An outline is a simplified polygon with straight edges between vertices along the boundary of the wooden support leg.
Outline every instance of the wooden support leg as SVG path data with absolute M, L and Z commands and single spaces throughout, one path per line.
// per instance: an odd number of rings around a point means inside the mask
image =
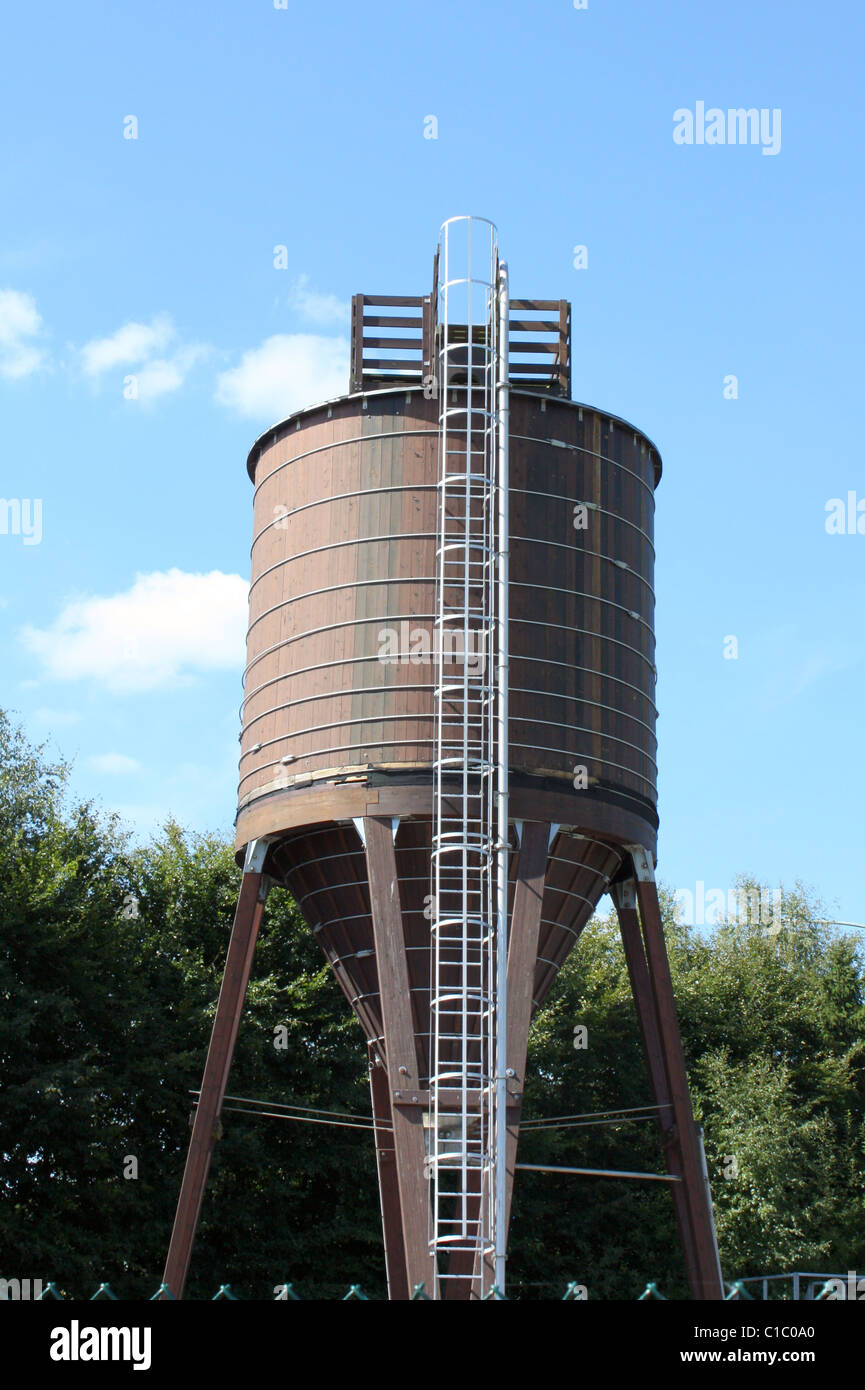
M 682 1183 L 693 1235 L 693 1257 L 697 1279 L 693 1297 L 705 1300 L 723 1300 L 724 1289 L 717 1249 L 710 1201 L 703 1170 L 699 1139 L 693 1117 L 683 1051 L 680 1037 L 652 860 L 650 854 L 641 846 L 630 846 L 645 947 L 646 960 L 658 1027 L 658 1035 L 670 1102 L 672 1106 L 681 1158 Z
M 513 1072 L 514 1103 L 509 1112 L 507 1166 L 506 1221 L 509 1227 L 519 1125 L 525 1084 L 528 1036 L 533 1010 L 533 995 L 550 835 L 550 823 L 524 822 L 519 852 L 516 881 L 508 944 L 507 979 L 508 1007 L 508 1069 Z
M 425 1152 L 422 1106 L 412 1100 L 420 1091 L 404 932 L 395 857 L 391 818 L 365 817 L 363 823 L 388 1078 L 393 1122 L 393 1141 L 402 1218 L 408 1294 L 422 1282 L 429 1297 L 435 1292 L 436 1268 L 429 1247 L 430 1208 L 428 1186 L 423 1180 Z
M 665 1071 L 658 1024 L 637 911 L 636 885 L 632 879 L 614 886 L 611 891 L 619 922 L 625 956 L 654 1100 L 658 1108 L 658 1121 L 662 1147 L 668 1172 L 682 1180 L 682 1160 Z M 693 1297 L 699 1297 L 700 1278 L 696 1260 L 692 1222 L 682 1181 L 671 1185 L 676 1220 L 683 1249 L 689 1286 Z
M 507 1020 L 508 1042 L 507 1067 L 513 1074 L 513 1104 L 508 1108 L 506 1220 L 509 1227 L 523 1093 L 525 1084 L 528 1034 L 533 1010 L 533 995 L 550 835 L 550 823 L 526 821 L 523 827 L 517 863 L 516 879 L 508 943 L 507 978 Z M 489 1288 L 494 1282 L 493 1260 L 486 1259 L 483 1283 Z M 476 1286 L 475 1293 L 479 1297 L 480 1291 Z
M 383 1238 L 389 1300 L 404 1301 L 410 1298 L 408 1283 L 402 1225 L 402 1217 L 393 1136 L 389 1081 L 385 1064 L 378 1058 L 374 1044 L 369 1044 L 369 1066 L 372 1107 L 375 1130 L 376 1155 L 382 1219 Z
M 204 1071 L 163 1279 L 175 1300 L 182 1298 L 232 1061 L 256 943 L 269 885 L 262 871 L 267 844 L 264 840 L 253 842 L 248 848 L 245 868 L 230 938 L 225 968 Z

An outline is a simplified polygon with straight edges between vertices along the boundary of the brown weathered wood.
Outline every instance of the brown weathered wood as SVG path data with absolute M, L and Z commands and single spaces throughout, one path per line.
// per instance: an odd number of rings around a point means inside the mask
M 511 318 L 509 322 L 510 332 L 539 332 L 560 333 L 560 323 L 555 320 L 523 320 Z M 512 353 L 515 347 L 521 346 L 521 342 L 517 340 L 510 343 L 510 349 Z
M 422 324 L 423 318 L 405 316 L 385 315 L 364 315 L 364 327 L 385 327 L 416 328 Z
M 374 1045 L 368 1047 L 372 1110 L 375 1129 L 376 1156 L 382 1219 L 383 1238 L 389 1300 L 404 1301 L 410 1299 L 402 1226 L 402 1216 L 393 1135 L 389 1079 L 386 1067 L 378 1057 Z
M 390 371 L 412 373 L 416 372 L 420 377 L 421 361 L 417 358 L 409 358 L 403 359 L 379 357 L 365 354 L 364 361 L 364 377 L 372 375 L 380 371 Z M 410 346 L 410 344 L 399 343 L 399 346 Z
M 516 877 L 508 943 L 507 978 L 507 1068 L 514 1073 L 513 1085 L 520 1098 L 508 1111 L 506 1163 L 507 1175 L 506 1200 L 506 1223 L 509 1228 L 522 1101 L 525 1083 L 528 1035 L 533 1009 L 533 992 L 550 836 L 550 823 L 524 821 L 516 868 Z M 484 1283 L 489 1287 L 493 1285 L 495 1272 L 492 1260 L 487 1259 Z M 480 1296 L 481 1291 L 476 1277 L 474 1297 Z
M 423 347 L 423 337 L 406 337 L 364 336 L 363 345 L 365 349 L 369 347 L 395 349 L 405 348 L 407 350 L 415 351 Z M 409 366 L 414 365 L 413 360 L 407 360 L 404 365 Z M 374 359 L 366 359 L 372 362 L 376 360 Z
M 421 307 L 423 302 L 423 296 L 390 296 L 367 294 L 363 295 L 364 303 L 376 306 L 399 307 Z
M 319 944 L 330 964 L 336 981 L 364 1031 L 368 1042 L 378 1037 L 377 1020 L 365 1002 L 361 1003 L 356 997 L 356 993 L 330 941 L 330 933 L 318 933 Z
M 682 1183 L 691 1217 L 698 1282 L 694 1297 L 704 1300 L 724 1299 L 724 1288 L 714 1240 L 712 1216 L 704 1179 L 697 1135 L 692 1112 L 684 1057 L 678 1025 L 659 903 L 653 875 L 638 862 L 645 858 L 639 855 L 635 867 L 638 900 L 648 968 L 658 1025 L 660 1043 L 671 1103 L 673 1108 L 682 1163 Z
M 351 354 L 350 391 L 359 391 L 362 385 L 363 363 L 362 344 L 364 305 L 364 296 L 356 293 L 352 298 L 351 325 Z
M 559 344 L 554 342 L 537 340 L 518 340 L 510 345 L 511 360 L 514 361 L 514 354 L 524 352 L 559 354 Z M 522 365 L 517 359 L 514 364 L 519 371 Z
M 550 823 L 525 821 L 523 825 L 522 836 L 517 862 L 516 879 L 509 935 L 507 970 L 507 996 L 508 1068 L 514 1072 L 514 1086 L 522 1098 L 526 1077 L 527 1043 L 533 1008 L 533 991 L 550 835 Z M 509 1225 L 512 1198 L 514 1167 L 521 1110 L 521 1106 L 511 1110 L 508 1131 L 507 1182 L 507 1221 Z
M 425 389 L 429 385 L 429 379 L 435 377 L 435 305 L 432 296 L 426 296 L 423 303 L 422 326 L 423 348 L 423 372 Z
M 162 1281 L 178 1301 L 183 1296 L 191 1255 L 231 1066 L 257 938 L 267 892 L 267 881 L 260 872 L 247 872 L 243 876 L 228 948 L 225 970 L 214 1020 L 174 1223 Z
M 365 814 L 398 815 L 432 815 L 432 790 L 429 784 L 371 787 L 360 783 L 337 786 L 325 784 L 282 792 L 242 810 L 238 818 L 236 844 L 239 850 L 252 839 L 289 830 L 296 827 L 322 825 Z M 512 815 L 516 819 L 546 820 L 566 825 L 578 824 L 582 829 L 621 845 L 640 842 L 652 851 L 656 843 L 656 832 L 647 822 L 634 813 L 599 799 L 591 801 L 577 797 L 564 782 L 565 791 L 557 792 L 525 787 L 511 788 Z
M 566 301 L 562 301 L 560 305 L 559 320 L 559 381 L 561 392 L 566 398 L 570 398 L 571 392 L 570 304 Z
M 451 1106 L 461 1108 L 464 1101 L 468 1110 L 479 1110 L 486 1093 L 475 1089 L 470 1089 L 465 1092 L 458 1089 L 440 1088 L 438 1094 L 440 1108 L 446 1110 Z M 431 1092 L 426 1089 L 420 1089 L 409 1094 L 403 1093 L 400 1098 L 394 1100 L 394 1104 L 402 1106 L 410 1106 L 415 1105 L 424 1108 L 429 1108 L 431 1101 Z
M 636 886 L 633 879 L 619 884 L 611 891 L 618 918 L 626 962 L 654 1101 L 659 1108 L 657 1118 L 662 1147 L 668 1172 L 682 1179 L 682 1159 L 669 1092 L 657 1018 L 636 905 Z M 670 1185 L 676 1220 L 683 1251 L 689 1286 L 694 1297 L 698 1296 L 700 1273 L 696 1258 L 693 1226 L 683 1183 Z
M 396 390 L 392 410 L 385 395 L 366 411 L 356 397 L 302 413 L 288 427 L 264 437 L 252 453 L 256 484 L 248 659 L 240 794 L 244 821 L 251 801 L 269 797 L 275 813 L 281 787 L 309 776 L 344 782 L 372 767 L 430 770 L 433 758 L 434 686 L 430 665 L 407 661 L 385 666 L 378 660 L 382 625 L 432 632 L 435 595 L 436 497 L 439 400 Z M 654 698 L 652 622 L 652 459 L 646 439 L 569 400 L 533 398 L 515 389 L 511 404 L 511 542 L 510 704 L 512 770 L 569 787 L 575 763 L 585 760 L 590 776 L 634 796 L 633 819 L 643 819 L 653 798 Z M 574 504 L 594 502 L 589 531 L 579 533 L 570 523 Z M 618 569 L 599 553 L 623 560 L 628 569 Z M 550 380 L 563 370 L 550 359 Z M 392 369 L 402 375 L 410 368 L 402 361 Z M 241 844 L 251 834 L 238 824 Z M 548 818 L 528 810 L 525 819 Z
M 272 832 L 274 824 L 279 823 L 279 832 L 286 832 L 296 827 L 324 824 L 347 817 L 362 816 L 378 803 L 378 790 L 360 784 L 341 787 L 338 792 L 331 786 L 300 788 L 282 793 L 244 808 L 238 815 L 236 839 L 236 847 L 239 852 L 252 840 Z
M 558 310 L 561 302 L 557 300 L 523 299 L 511 299 L 510 304 L 511 311 L 541 311 Z
M 363 821 L 384 1035 L 387 1071 L 392 1099 L 396 1093 L 419 1088 L 418 1062 L 409 988 L 409 979 L 391 820 L 367 816 Z M 418 1109 L 401 1109 L 392 1106 L 393 1136 L 402 1216 L 408 1289 L 423 1282 L 428 1290 L 434 1286 L 435 1270 L 428 1243 L 430 1211 L 428 1183 L 423 1179 L 425 1148 L 422 1114 Z

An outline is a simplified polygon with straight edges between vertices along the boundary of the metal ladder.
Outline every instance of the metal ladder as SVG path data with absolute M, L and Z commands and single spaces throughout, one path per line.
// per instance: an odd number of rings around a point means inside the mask
M 499 913 L 497 794 L 500 781 L 496 685 L 497 548 L 497 389 L 500 366 L 497 304 L 499 276 L 496 229 L 484 219 L 454 218 L 442 226 L 438 315 L 437 387 L 440 437 L 435 638 L 434 642 L 436 735 L 432 840 L 431 993 L 429 1168 L 431 1184 L 431 1250 L 438 1263 L 438 1297 L 445 1281 L 481 1275 L 495 1249 L 496 1057 L 496 942 Z

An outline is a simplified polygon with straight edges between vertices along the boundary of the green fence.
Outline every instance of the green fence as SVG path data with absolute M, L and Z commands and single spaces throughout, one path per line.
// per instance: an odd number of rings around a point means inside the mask
M 42 1289 L 33 1300 L 53 1299 L 61 1301 L 75 1299 L 76 1295 L 52 1282 L 36 1281 Z M 289 1282 L 274 1284 L 272 1293 L 264 1301 L 303 1301 L 303 1294 Z M 587 1301 L 586 1286 L 570 1281 L 562 1294 L 554 1294 L 552 1299 L 560 1301 Z M 727 1284 L 726 1301 L 745 1300 L 754 1302 L 754 1295 L 748 1292 L 741 1280 Z M 109 1283 L 103 1281 L 93 1293 L 84 1297 L 89 1301 L 104 1299 L 120 1301 L 124 1296 L 114 1291 Z M 359 1284 L 351 1284 L 345 1293 L 336 1293 L 336 1301 L 371 1301 Z M 656 1283 L 650 1281 L 636 1301 L 669 1301 Z M 827 1279 L 820 1292 L 814 1295 L 817 1300 L 834 1300 L 839 1297 L 836 1280 Z M 230 1284 L 221 1284 L 209 1301 L 223 1300 L 238 1301 L 241 1296 L 234 1292 Z M 175 1301 L 169 1285 L 162 1283 L 147 1301 L 167 1300 Z M 410 1301 L 431 1301 L 422 1284 L 416 1285 Z M 509 1301 L 495 1286 L 484 1297 L 483 1301 Z

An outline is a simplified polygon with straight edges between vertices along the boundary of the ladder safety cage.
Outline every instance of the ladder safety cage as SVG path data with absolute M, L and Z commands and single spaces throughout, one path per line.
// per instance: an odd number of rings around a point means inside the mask
M 497 683 L 497 437 L 499 350 L 499 271 L 496 228 L 483 218 L 454 218 L 443 224 L 440 248 L 436 340 L 436 392 L 439 405 L 439 457 L 434 644 L 435 680 L 435 736 L 432 859 L 429 1170 L 431 1186 L 430 1248 L 437 1265 L 437 1295 L 447 1280 L 487 1280 L 496 1248 L 496 1078 L 496 1021 L 496 949 L 498 900 L 497 800 L 500 783 Z

